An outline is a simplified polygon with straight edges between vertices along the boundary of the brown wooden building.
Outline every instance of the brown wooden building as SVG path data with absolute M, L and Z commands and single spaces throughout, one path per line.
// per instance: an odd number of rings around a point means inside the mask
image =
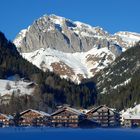
M 20 116 L 21 120 L 20 125 L 25 126 L 46 126 L 50 125 L 50 116 L 49 114 L 44 112 L 31 109 L 27 109 L 29 110 L 26 110 L 20 113 Z
M 51 114 L 51 118 L 52 126 L 55 127 L 78 127 L 80 121 L 84 119 L 85 117 L 86 116 L 79 111 L 73 108 L 69 107 L 62 107 L 55 112 Z
M 0 124 L 1 128 L 3 126 L 9 126 L 11 122 L 11 120 L 14 118 L 12 116 L 8 116 L 4 114 L 1 114 L 0 112 Z
M 112 109 L 111 109 L 104 105 L 102 105 L 96 108 L 91 109 L 88 113 L 87 111 L 87 115 L 86 113 L 88 119 L 90 119 L 96 122 L 102 127 L 116 127 L 120 126 L 120 114 Z
M 123 126 L 126 127 L 140 127 L 140 115 L 126 115 L 128 116 L 123 116 Z

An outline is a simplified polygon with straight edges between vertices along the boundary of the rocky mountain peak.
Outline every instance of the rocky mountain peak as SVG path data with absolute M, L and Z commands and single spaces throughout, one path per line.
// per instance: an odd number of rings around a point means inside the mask
M 105 42 L 104 39 L 107 43 L 107 37 L 109 37 L 109 34 L 101 28 L 99 27 L 93 27 L 87 24 L 86 24 L 79 22 L 74 22 L 68 19 L 54 15 L 44 15 L 44 16 L 35 21 L 34 22 L 33 24 L 26 29 L 21 31 L 14 41 L 14 42 L 17 46 L 21 52 L 29 52 L 34 51 L 41 48 L 52 48 L 61 51 L 70 53 L 79 52 L 84 52 L 88 51 L 93 48 L 93 46 L 97 44 L 101 44 L 101 46 L 105 46 L 101 42 Z

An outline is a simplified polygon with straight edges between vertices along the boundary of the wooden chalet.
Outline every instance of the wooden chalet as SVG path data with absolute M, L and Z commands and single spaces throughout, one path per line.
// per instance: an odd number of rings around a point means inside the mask
M 7 126 L 9 126 L 13 118 L 12 116 L 8 116 L 4 114 L 0 113 L 0 127 Z
M 20 119 L 21 117 L 20 121 L 21 119 L 20 124 L 22 126 L 49 126 L 50 124 L 50 116 L 49 114 L 44 112 L 31 109 L 27 109 L 29 110 L 26 110 L 20 113 Z
M 127 116 L 123 116 L 123 126 L 126 127 L 140 127 L 140 115 L 125 115 Z
M 86 113 L 88 119 L 90 119 L 96 122 L 102 127 L 118 127 L 120 124 L 120 114 L 112 109 L 107 107 L 108 106 L 102 105 L 96 108 L 91 109 L 88 113 L 87 111 L 87 115 Z
M 69 107 L 62 107 L 55 112 L 51 114 L 51 118 L 52 126 L 55 127 L 77 127 L 79 126 L 79 122 L 85 118 L 85 115 L 79 111 L 73 108 Z

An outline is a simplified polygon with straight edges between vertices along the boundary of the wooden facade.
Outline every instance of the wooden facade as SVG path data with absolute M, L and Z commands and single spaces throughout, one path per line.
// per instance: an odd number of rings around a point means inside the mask
M 79 121 L 84 119 L 85 117 L 86 116 L 79 111 L 75 109 L 68 107 L 63 107 L 57 110 L 57 111 L 52 114 L 51 115 L 51 122 L 53 127 L 78 127 L 79 123 Z
M 31 109 L 29 109 L 25 111 L 20 113 L 21 120 L 20 125 L 25 126 L 48 126 L 50 121 L 50 115 L 44 112 Z
M 126 127 L 140 127 L 140 116 L 137 116 L 133 115 L 131 116 L 127 116 L 123 118 L 123 126 Z
M 104 105 L 102 105 L 96 108 L 91 109 L 88 113 L 87 111 L 87 115 L 86 113 L 88 119 L 90 119 L 96 122 L 102 127 L 115 127 L 120 126 L 120 114 L 111 109 Z
M 5 126 L 9 126 L 12 119 L 12 116 L 10 116 L 10 117 L 4 114 L 1 114 L 0 112 L 0 125 L 1 127 Z

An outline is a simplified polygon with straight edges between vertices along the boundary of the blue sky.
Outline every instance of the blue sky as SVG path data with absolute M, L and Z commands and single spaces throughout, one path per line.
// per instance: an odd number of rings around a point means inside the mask
M 14 39 L 17 34 L 20 30 L 28 27 L 35 20 L 45 14 L 54 14 L 68 18 L 75 21 L 81 21 L 90 24 L 94 26 L 99 26 L 103 28 L 113 34 L 114 33 L 121 30 L 125 31 L 129 31 L 136 32 L 140 33 L 140 0 L 0 0 L 0 30 L 5 33 L 8 38 L 10 40 Z

